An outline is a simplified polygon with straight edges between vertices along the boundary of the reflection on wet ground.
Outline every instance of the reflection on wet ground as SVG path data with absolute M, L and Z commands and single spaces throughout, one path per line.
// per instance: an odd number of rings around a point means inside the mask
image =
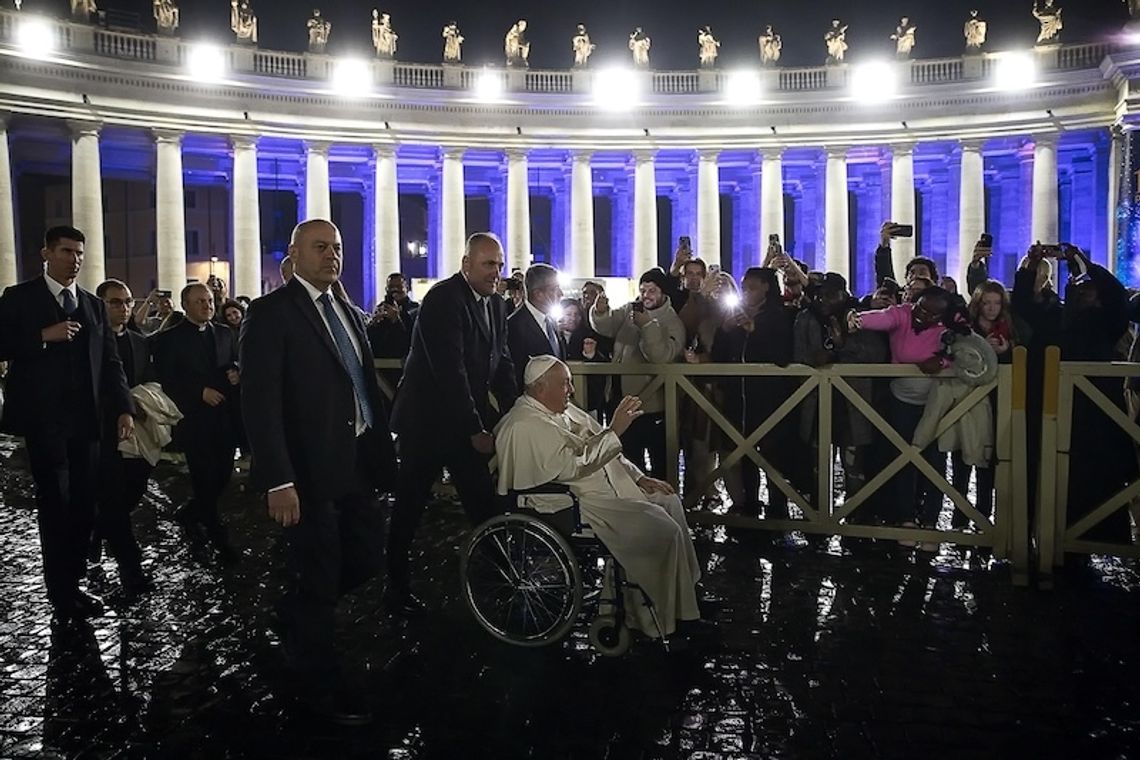
M 419 589 L 437 612 L 411 625 L 392 621 L 379 611 L 379 584 L 375 582 L 344 604 L 339 631 L 351 661 L 366 670 L 378 723 L 363 729 L 339 729 L 294 716 L 283 699 L 279 655 L 267 613 L 281 583 L 277 534 L 238 477 L 225 505 L 232 535 L 246 556 L 238 567 L 228 570 L 189 549 L 169 515 L 186 495 L 186 479 L 176 466 L 163 465 L 136 520 L 159 591 L 136 604 L 114 597 L 118 579 L 111 560 L 89 584 L 112 603 L 84 636 L 54 636 L 42 585 L 34 514 L 21 454 L 7 441 L 0 449 L 0 557 L 0 757 L 75 757 L 702 758 L 779 757 L 1124 757 L 1140 750 L 1140 652 L 1140 574 L 1136 563 L 1105 561 L 1061 577 L 1053 593 L 1013 588 L 1005 566 L 949 549 L 934 560 L 861 541 L 771 541 L 767 535 L 704 530 L 697 536 L 709 591 L 720 598 L 718 637 L 708 646 L 670 655 L 643 641 L 619 661 L 598 659 L 589 651 L 583 627 L 562 647 L 526 651 L 500 645 L 475 626 L 458 595 L 456 549 L 463 535 L 463 518 L 452 504 L 435 507 L 421 532 Z

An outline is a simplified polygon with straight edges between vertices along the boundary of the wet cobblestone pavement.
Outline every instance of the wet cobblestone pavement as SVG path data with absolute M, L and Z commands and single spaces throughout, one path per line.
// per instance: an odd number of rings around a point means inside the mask
M 431 510 L 421 533 L 418 590 L 435 612 L 412 625 L 394 621 L 379 612 L 380 583 L 374 582 L 343 604 L 339 632 L 351 662 L 365 668 L 378 723 L 363 729 L 335 728 L 294 716 L 280 696 L 282 670 L 268 612 L 280 586 L 278 533 L 237 478 L 226 501 L 226 519 L 245 559 L 231 570 L 190 551 L 170 515 L 186 494 L 185 476 L 173 465 L 162 465 L 136 521 L 158 590 L 135 604 L 116 597 L 117 579 L 113 561 L 89 587 L 109 600 L 109 613 L 93 622 L 91 635 L 67 643 L 53 638 L 43 589 L 30 484 L 10 441 L 0 445 L 0 557 L 0 757 L 306 758 L 583 758 L 1140 757 L 1140 574 L 1136 563 L 1107 561 L 1061 577 L 1052 593 L 1013 588 L 1006 567 L 947 548 L 934 560 L 864 542 L 771 541 L 766 534 L 726 535 L 722 529 L 697 533 L 707 589 L 720 598 L 719 631 L 710 644 L 670 655 L 643 640 L 622 660 L 600 660 L 589 650 L 582 625 L 563 646 L 528 651 L 500 645 L 475 626 L 458 595 L 457 548 L 465 528 L 458 508 L 444 503 Z

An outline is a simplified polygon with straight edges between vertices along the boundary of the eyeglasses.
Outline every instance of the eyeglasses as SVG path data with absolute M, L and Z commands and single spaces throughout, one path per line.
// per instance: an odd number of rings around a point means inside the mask
M 124 306 L 130 308 L 135 304 L 135 299 L 128 299 L 113 298 L 104 300 L 106 304 L 113 307 Z

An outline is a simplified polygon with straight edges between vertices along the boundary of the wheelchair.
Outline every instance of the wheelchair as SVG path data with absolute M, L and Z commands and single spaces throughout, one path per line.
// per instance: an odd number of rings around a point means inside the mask
M 548 485 L 510 493 L 501 500 L 505 511 L 477 526 L 460 551 L 462 593 L 467 606 L 481 627 L 501 642 L 523 647 L 541 647 L 565 640 L 584 611 L 590 613 L 589 644 L 601 656 L 618 657 L 628 650 L 632 636 L 626 624 L 623 588 L 638 589 L 667 651 L 669 646 L 652 602 L 640 587 L 628 582 L 620 564 L 581 520 L 579 500 L 566 486 Z M 556 506 L 557 512 L 539 512 L 534 505 Z

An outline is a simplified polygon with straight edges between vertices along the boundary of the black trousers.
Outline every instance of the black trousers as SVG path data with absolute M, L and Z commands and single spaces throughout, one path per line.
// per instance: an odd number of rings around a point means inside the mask
M 113 442 L 105 440 L 101 447 L 100 466 L 100 479 L 95 531 L 95 541 L 105 541 L 109 552 L 120 568 L 138 569 L 141 565 L 142 553 L 132 530 L 131 514 L 139 505 L 145 493 L 152 467 L 145 459 L 124 457 Z
M 36 492 L 37 514 L 46 588 L 49 600 L 56 607 L 66 607 L 72 603 L 84 575 L 95 513 L 96 477 L 99 454 L 99 440 L 80 437 L 28 436 L 25 442 Z
M 388 548 L 388 570 L 390 583 L 396 590 L 407 591 L 410 586 L 410 551 L 415 534 L 431 494 L 431 488 L 446 466 L 464 509 L 474 526 L 496 514 L 493 482 L 488 467 L 489 457 L 477 452 L 466 438 L 439 439 L 430 436 L 431 430 L 422 435 L 406 435 L 399 438 L 400 462 L 396 502 L 391 521 Z
M 284 530 L 287 548 L 288 589 L 280 607 L 286 630 L 286 646 L 291 668 L 300 679 L 302 688 L 329 688 L 338 670 L 334 638 L 335 608 L 340 596 L 356 588 L 379 573 L 383 566 L 385 508 L 369 481 L 368 458 L 362 453 L 355 492 L 336 500 L 314 500 L 300 492 L 301 521 Z M 367 442 L 358 440 L 358 446 L 365 447 Z
M 622 438 L 623 454 L 650 477 L 663 480 L 666 476 L 666 449 L 664 413 L 659 412 L 643 415 L 635 419 Z M 647 471 L 645 464 L 648 453 L 649 465 Z
M 232 439 L 208 441 L 196 440 L 186 444 L 184 452 L 190 476 L 193 493 L 193 499 L 187 513 L 205 527 L 208 533 L 220 532 L 222 526 L 219 514 L 218 503 L 232 475 L 234 464 L 235 447 Z

